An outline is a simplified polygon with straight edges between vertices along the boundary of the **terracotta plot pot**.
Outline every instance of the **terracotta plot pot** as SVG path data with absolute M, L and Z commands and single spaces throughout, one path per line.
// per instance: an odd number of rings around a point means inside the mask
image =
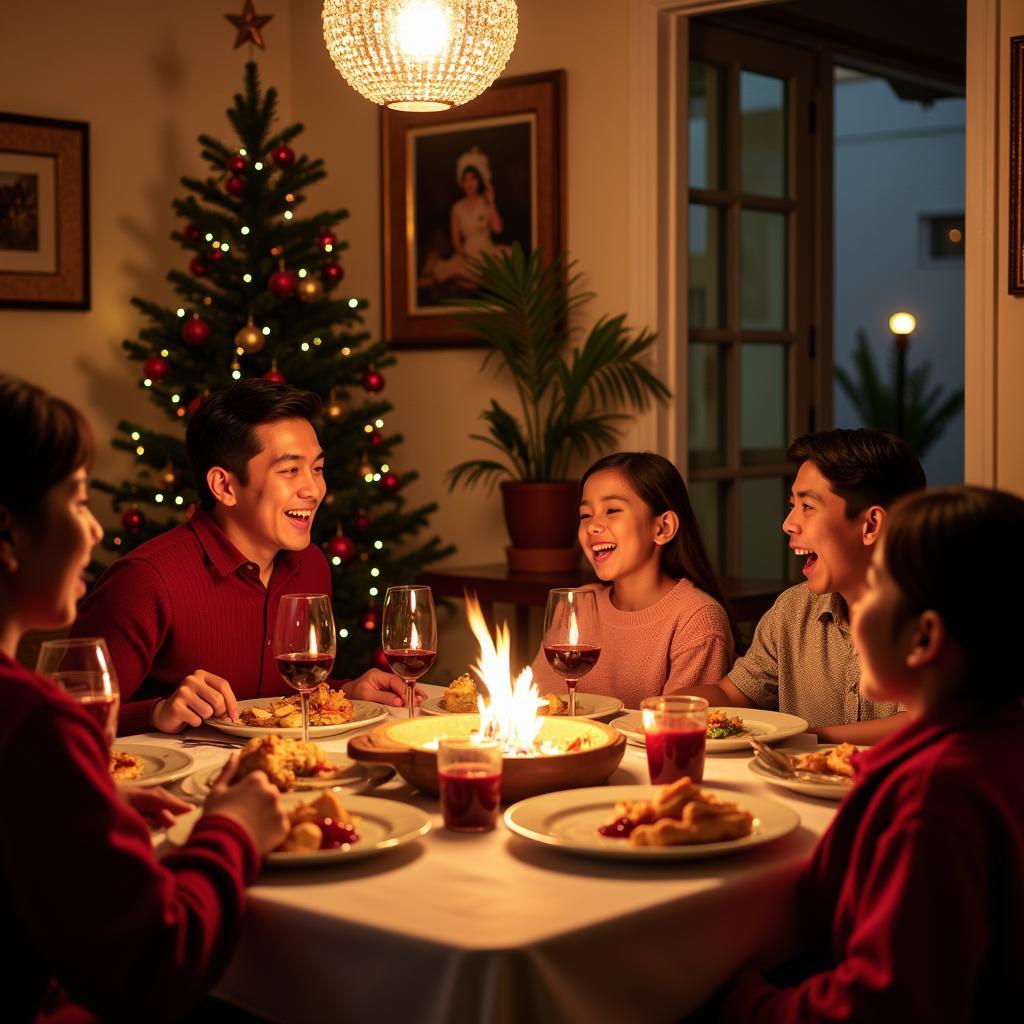
M 579 481 L 547 483 L 528 483 L 517 481 L 503 481 L 501 487 L 506 523 L 512 543 L 506 550 L 511 571 L 547 573 L 571 571 L 579 567 L 580 555 L 577 543 Z

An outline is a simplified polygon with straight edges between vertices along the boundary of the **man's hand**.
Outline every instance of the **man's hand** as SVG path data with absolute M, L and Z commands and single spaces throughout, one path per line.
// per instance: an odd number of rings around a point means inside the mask
M 250 836 L 259 852 L 265 854 L 280 845 L 288 834 L 289 818 L 279 799 L 280 795 L 263 771 L 256 771 L 246 774 L 240 781 L 235 782 L 239 761 L 239 754 L 235 753 L 229 759 L 214 783 L 204 805 L 204 814 L 218 814 L 232 819 L 242 826 Z
M 152 723 L 157 730 L 169 733 L 176 733 L 188 726 L 199 726 L 207 719 L 215 715 L 237 720 L 238 714 L 237 701 L 227 680 L 199 668 L 184 679 L 171 695 L 155 704 L 152 715 Z
M 398 676 L 372 667 L 362 675 L 344 686 L 347 695 L 352 699 L 359 699 L 397 706 L 403 706 L 406 701 L 407 684 Z M 426 695 L 418 686 L 415 691 L 415 699 L 417 706 Z
M 162 828 L 169 827 L 174 821 L 175 817 L 192 809 L 192 805 L 171 794 L 162 787 L 121 786 L 117 789 L 122 799 L 135 810 L 153 827 Z

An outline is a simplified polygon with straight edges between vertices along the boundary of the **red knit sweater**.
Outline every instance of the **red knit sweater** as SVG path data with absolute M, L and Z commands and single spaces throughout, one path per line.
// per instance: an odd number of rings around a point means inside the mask
M 221 973 L 238 932 L 245 888 L 258 873 L 259 857 L 246 833 L 233 821 L 214 814 L 201 818 L 188 845 L 157 863 L 147 825 L 119 798 L 109 776 L 106 740 L 97 725 L 50 681 L 30 673 L 0 653 L 0 687 L 4 712 L 0 719 L 0 925 L 6 951 L 0 962 L 4 1021 L 28 1021 L 59 1004 L 58 1020 L 109 1019 L 178 1020 Z

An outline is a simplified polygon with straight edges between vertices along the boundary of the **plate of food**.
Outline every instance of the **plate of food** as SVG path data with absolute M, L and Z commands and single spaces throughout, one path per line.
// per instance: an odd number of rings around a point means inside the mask
M 638 861 L 690 860 L 737 853 L 785 837 L 799 825 L 799 816 L 793 810 L 770 799 L 699 787 L 686 778 L 664 787 L 640 786 L 608 786 L 548 793 L 519 802 L 506 810 L 504 821 L 510 830 L 534 842 L 593 858 Z
M 267 854 L 264 860 L 267 865 L 282 867 L 322 866 L 368 857 L 416 840 L 431 830 L 430 816 L 418 808 L 391 800 L 340 793 L 336 790 L 325 790 L 314 797 L 300 793 L 284 793 L 280 798 L 289 815 L 290 831 L 281 848 Z M 201 807 L 178 817 L 167 831 L 167 840 L 179 846 L 185 843 L 201 813 Z
M 771 761 L 765 760 L 759 753 L 748 762 L 748 769 L 757 776 L 768 782 L 801 794 L 829 800 L 839 801 L 852 789 L 854 782 L 852 757 L 860 748 L 848 743 L 836 745 L 818 745 L 813 750 L 790 748 L 773 748 Z
M 154 786 L 169 783 L 188 775 L 192 770 L 193 758 L 180 749 L 157 745 L 124 743 L 119 740 L 114 743 L 111 754 L 110 771 L 116 783 L 127 785 Z
M 466 672 L 452 682 L 442 696 L 425 699 L 419 706 L 421 713 L 429 715 L 476 713 L 478 709 L 477 699 L 481 692 L 475 679 Z M 616 698 L 577 691 L 577 718 L 603 720 L 623 709 L 623 702 Z M 566 716 L 568 712 L 568 694 L 545 693 L 540 696 L 547 703 L 537 711 L 540 716 Z
M 305 744 L 299 739 L 271 735 L 252 738 L 240 751 L 238 778 L 257 770 L 265 771 L 270 781 L 282 792 L 336 788 L 352 793 L 359 792 L 385 781 L 395 773 L 388 765 L 363 765 L 342 754 L 328 754 L 311 742 Z M 204 800 L 224 766 L 219 765 L 201 769 L 180 780 L 179 786 L 185 796 L 191 799 Z
M 287 737 L 302 737 L 301 698 L 297 693 L 286 697 L 257 698 L 238 702 L 239 716 L 237 721 L 217 716 L 209 718 L 205 723 L 229 734 L 244 737 L 275 735 Z M 309 737 L 321 738 L 379 722 L 389 716 L 387 707 L 377 703 L 359 700 L 351 701 L 342 691 L 333 689 L 323 682 L 310 694 L 310 718 Z
M 798 716 L 758 709 L 736 708 L 708 708 L 707 754 L 716 754 L 748 749 L 751 736 L 765 743 L 777 743 L 806 731 L 809 724 Z M 632 742 L 643 745 L 644 741 L 641 712 L 628 713 L 610 722 Z

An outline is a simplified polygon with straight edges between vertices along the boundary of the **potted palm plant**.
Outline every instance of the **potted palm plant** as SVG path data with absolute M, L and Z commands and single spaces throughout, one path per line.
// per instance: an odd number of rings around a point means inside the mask
M 571 345 L 570 314 L 593 296 L 577 289 L 580 277 L 562 254 L 546 261 L 539 249 L 526 254 L 517 243 L 509 252 L 482 255 L 476 263 L 478 282 L 475 296 L 460 300 L 459 320 L 488 346 L 482 369 L 493 360 L 512 377 L 519 400 L 519 416 L 494 401 L 482 414 L 488 433 L 470 435 L 498 454 L 458 463 L 448 474 L 449 488 L 501 481 L 505 517 L 512 543 L 509 549 L 509 568 L 522 571 L 557 571 L 576 568 L 577 482 L 569 478 L 574 459 L 585 459 L 614 448 L 629 412 L 647 409 L 652 400 L 664 401 L 671 393 L 646 365 L 645 358 L 657 335 L 646 328 L 635 334 L 626 327 L 624 315 L 599 318 L 578 347 Z

